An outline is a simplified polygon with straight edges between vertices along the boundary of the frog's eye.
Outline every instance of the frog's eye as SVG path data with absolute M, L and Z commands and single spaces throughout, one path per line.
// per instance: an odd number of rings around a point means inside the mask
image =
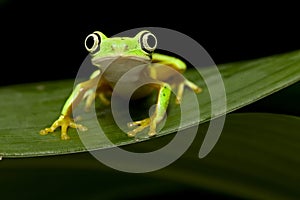
M 99 50 L 101 41 L 101 37 L 97 34 L 95 33 L 91 33 L 93 34 L 90 34 L 86 37 L 85 42 L 85 48 L 91 53 L 96 52 L 94 51 Z
M 153 34 L 149 32 L 146 32 L 142 34 L 140 38 L 140 42 L 143 49 L 144 50 L 147 52 L 152 52 L 156 49 L 157 45 L 157 40 L 154 34 Z

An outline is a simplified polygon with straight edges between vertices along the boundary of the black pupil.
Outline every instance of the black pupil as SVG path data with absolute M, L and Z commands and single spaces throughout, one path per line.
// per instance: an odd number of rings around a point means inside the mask
M 148 44 L 151 48 L 155 46 L 156 40 L 154 37 L 155 36 L 149 35 L 147 39 L 147 42 Z
M 87 39 L 86 44 L 86 46 L 90 49 L 93 47 L 94 43 L 95 42 L 93 37 L 91 36 Z

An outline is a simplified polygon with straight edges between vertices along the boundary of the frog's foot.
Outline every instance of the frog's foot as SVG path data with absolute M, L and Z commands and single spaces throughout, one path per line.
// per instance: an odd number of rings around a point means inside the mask
M 149 126 L 151 121 L 150 118 L 146 118 L 146 119 L 138 121 L 132 122 L 130 122 L 126 125 L 130 128 L 136 127 L 136 128 L 128 132 L 127 134 L 129 137 L 133 137 L 138 133 L 142 131 Z
M 198 87 L 197 85 L 190 81 L 186 79 L 185 81 L 179 84 L 177 89 L 176 104 L 180 104 L 181 103 L 184 90 L 185 87 L 187 87 L 194 91 L 195 93 L 199 93 L 202 92 L 202 88 Z
M 131 122 L 130 122 L 126 125 L 130 128 L 137 127 L 135 128 L 127 133 L 127 134 L 129 137 L 133 137 L 138 133 L 144 130 L 145 128 L 150 127 L 148 134 L 150 137 L 156 135 L 156 126 L 161 120 L 161 119 L 158 121 L 153 119 L 153 115 L 151 118 L 147 118 L 139 121 Z
M 82 131 L 86 131 L 87 129 L 86 127 L 80 124 L 76 124 L 70 117 L 61 115 L 51 126 L 50 128 L 46 128 L 40 131 L 41 136 L 42 135 L 46 135 L 49 133 L 53 132 L 59 127 L 61 127 L 61 139 L 63 140 L 67 140 L 71 138 L 67 135 L 67 131 L 68 127 L 75 128 L 76 128 Z

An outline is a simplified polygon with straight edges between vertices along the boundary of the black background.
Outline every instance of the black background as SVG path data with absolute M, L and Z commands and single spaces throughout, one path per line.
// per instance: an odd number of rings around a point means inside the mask
M 81 1 L 77 2 L 57 1 L 17 1 L 7 0 L 0 3 L 1 33 L 0 37 L 1 47 L 1 76 L 0 85 L 5 85 L 70 78 L 74 78 L 80 65 L 87 54 L 83 44 L 86 36 L 93 31 L 100 30 L 108 36 L 133 28 L 150 26 L 170 28 L 181 32 L 197 40 L 206 50 L 217 64 L 241 60 L 256 58 L 299 49 L 299 18 L 296 11 L 297 6 L 288 4 L 266 5 L 251 3 L 230 4 L 223 5 L 218 2 L 203 3 L 175 2 L 164 5 L 157 1 L 123 1 L 119 2 L 105 1 Z
M 1 52 L 0 75 L 0 86 L 15 84 L 71 78 L 75 78 L 77 71 L 87 54 L 83 44 L 85 37 L 93 31 L 100 30 L 108 36 L 133 28 L 150 26 L 170 28 L 181 32 L 197 40 L 206 50 L 217 64 L 266 56 L 300 49 L 299 36 L 299 9 L 298 5 L 275 3 L 264 5 L 253 1 L 230 4 L 227 0 L 224 5 L 219 2 L 192 1 L 196 3 L 183 1 L 168 3 L 165 6 L 161 5 L 162 1 L 124 1 L 118 2 L 106 0 L 69 2 L 65 1 L 0 0 L 0 46 Z M 124 181 L 124 185 L 132 180 L 132 182 L 147 181 L 146 176 L 126 174 L 107 170 L 98 170 L 98 162 L 89 157 L 87 163 L 77 154 L 61 157 L 50 157 L 30 159 L 3 160 L 1 164 L 3 174 L 2 179 L 3 196 L 23 198 L 35 196 L 45 198 L 70 197 L 92 196 L 91 191 L 103 190 L 107 187 L 98 187 L 99 183 L 111 187 L 115 180 Z M 244 111 L 260 111 L 299 115 L 298 102 L 299 92 L 295 93 L 299 87 L 299 82 L 296 87 L 285 90 L 272 97 L 268 97 L 244 109 Z M 164 197 L 184 197 L 188 194 L 201 196 L 218 197 L 217 194 L 211 194 L 207 191 L 191 188 L 184 192 L 180 191 L 161 196 L 156 199 L 167 199 Z M 94 171 L 80 167 L 85 166 L 96 166 Z M 239 161 L 232 164 L 238 166 Z M 120 192 L 120 188 L 116 187 L 116 191 Z M 145 199 L 157 198 L 151 196 Z M 163 181 L 157 178 L 158 182 Z

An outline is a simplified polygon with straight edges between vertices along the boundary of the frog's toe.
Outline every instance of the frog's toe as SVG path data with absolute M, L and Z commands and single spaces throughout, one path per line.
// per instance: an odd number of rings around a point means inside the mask
M 201 93 L 202 92 L 202 88 L 198 86 L 192 82 L 188 80 L 186 80 L 185 83 L 185 85 L 195 92 L 196 93 Z
M 144 130 L 145 128 L 149 126 L 150 125 L 142 125 L 144 126 L 139 126 L 136 128 L 128 132 L 127 133 L 128 136 L 131 137 L 135 137 L 136 134 Z
M 182 98 L 182 96 L 177 96 L 179 97 L 176 97 L 175 103 L 177 104 L 181 104 Z
M 61 139 L 64 140 L 69 140 L 70 138 L 71 137 L 66 134 L 61 134 Z
M 156 135 L 156 130 L 150 130 L 148 133 L 149 136 L 151 137 Z
M 50 133 L 54 132 L 59 125 L 57 122 L 57 121 L 53 123 L 51 127 L 40 130 L 39 134 L 42 135 L 48 135 L 46 134 Z
M 40 135 L 46 135 L 51 132 L 53 132 L 50 128 L 47 128 L 40 130 L 39 134 L 40 132 Z
M 70 122 L 69 127 L 79 129 L 81 131 L 86 131 L 89 129 L 87 127 L 80 124 L 78 124 L 74 122 Z
M 131 122 L 127 123 L 128 128 L 131 128 L 137 126 L 145 126 L 146 124 L 146 127 L 149 126 L 150 122 L 150 118 L 146 118 L 146 119 L 138 121 Z
M 197 93 L 201 93 L 202 92 L 202 88 L 198 87 L 194 89 L 194 92 Z

